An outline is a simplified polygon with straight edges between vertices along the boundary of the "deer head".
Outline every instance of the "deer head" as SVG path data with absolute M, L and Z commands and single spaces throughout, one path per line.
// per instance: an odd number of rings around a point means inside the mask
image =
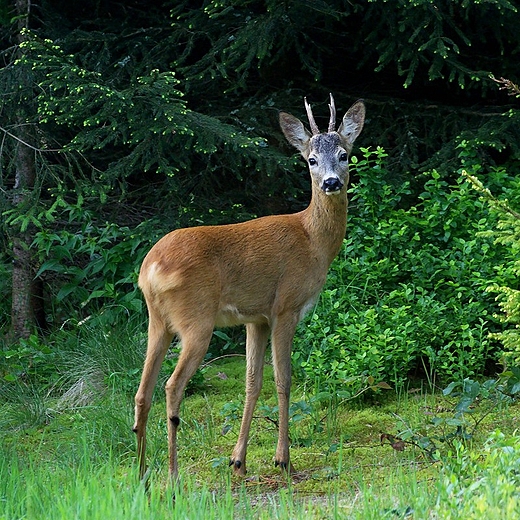
M 327 195 L 333 195 L 339 193 L 348 182 L 348 160 L 354 141 L 360 133 L 363 127 L 365 115 L 365 109 L 363 101 L 357 101 L 346 113 L 338 130 L 334 130 L 335 126 L 336 112 L 334 101 L 331 93 L 329 106 L 330 112 L 330 118 L 327 133 L 320 133 L 312 112 L 311 107 L 305 98 L 305 105 L 312 133 L 307 130 L 299 119 L 285 112 L 280 113 L 280 125 L 289 143 L 299 150 L 304 158 L 308 163 L 313 182 Z

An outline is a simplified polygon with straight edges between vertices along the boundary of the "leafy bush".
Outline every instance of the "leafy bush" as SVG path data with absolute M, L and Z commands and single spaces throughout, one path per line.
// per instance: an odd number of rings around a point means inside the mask
M 32 246 L 40 266 L 36 275 L 44 280 L 49 298 L 53 318 L 58 321 L 72 319 L 76 323 L 94 316 L 106 323 L 115 320 L 121 312 L 141 312 L 142 300 L 136 284 L 140 262 L 155 239 L 157 231 L 153 221 L 146 221 L 132 229 L 113 223 L 103 222 L 83 205 L 81 199 L 73 204 L 67 203 L 60 193 L 51 208 L 39 206 L 25 215 L 10 214 L 8 224 L 23 227 L 31 225 L 36 229 Z
M 418 424 L 414 424 L 399 417 L 397 436 L 386 434 L 381 435 L 382 440 L 389 439 L 393 445 L 394 449 L 404 449 L 406 443 L 420 448 L 430 460 L 450 460 L 453 452 L 461 445 L 470 442 L 478 442 L 478 437 L 482 432 L 482 428 L 485 419 L 493 413 L 505 413 L 509 405 L 515 401 L 520 394 L 520 368 L 515 368 L 502 374 L 495 378 L 485 380 L 481 382 L 467 378 L 462 381 L 453 381 L 442 391 L 443 399 L 442 403 L 430 408 L 428 414 L 421 414 Z
M 321 385 L 341 386 L 352 377 L 364 374 L 401 386 L 411 372 L 426 370 L 429 377 L 458 380 L 483 374 L 488 362 L 497 360 L 497 350 L 488 333 L 498 329 L 493 314 L 497 307 L 487 289 L 491 283 L 510 280 L 514 273 L 509 269 L 497 269 L 510 254 L 502 247 L 494 244 L 490 238 L 477 236 L 495 220 L 485 202 L 477 198 L 462 176 L 452 185 L 435 171 L 423 174 L 424 187 L 416 200 L 411 198 L 410 182 L 395 184 L 385 165 L 385 151 L 362 149 L 362 157 L 352 159 L 352 173 L 357 179 L 353 185 L 347 239 L 340 254 L 332 266 L 325 289 L 314 312 L 307 318 L 297 338 L 293 358 L 297 373 L 320 381 Z M 490 182 L 513 186 L 511 179 L 501 170 L 489 174 Z M 467 149 L 463 145 L 461 158 Z
M 486 518 L 493 519 L 513 519 L 518 518 L 518 509 L 520 505 L 518 490 L 520 483 L 520 438 L 516 436 L 507 437 L 498 430 L 490 435 L 483 449 L 473 452 L 467 450 L 461 444 L 443 469 L 443 475 L 442 484 L 439 488 L 440 494 L 436 511 L 440 518 L 449 519 L 465 518 L 470 519 Z
M 47 381 L 56 379 L 55 369 L 58 356 L 57 352 L 53 351 L 49 346 L 44 343 L 35 335 L 31 335 L 27 340 L 24 339 L 20 340 L 19 344 L 9 349 L 0 349 L 0 374 L 6 382 L 14 382 L 23 378 L 36 378 Z
M 517 288 L 520 275 L 520 262 L 519 258 L 520 246 L 520 214 L 512 207 L 520 202 L 518 201 L 498 200 L 482 183 L 479 179 L 466 173 L 468 180 L 489 204 L 491 209 L 499 216 L 495 229 L 482 232 L 482 236 L 493 238 L 496 245 L 502 245 L 509 250 L 508 261 L 503 264 L 502 269 L 508 269 L 514 274 L 514 283 L 507 285 L 501 285 L 497 283 L 490 285 L 488 289 L 491 293 L 495 293 L 502 313 L 499 317 L 500 321 L 511 326 L 502 331 L 496 333 L 492 336 L 503 343 L 504 362 L 516 365 L 520 364 L 520 292 Z M 512 181 L 512 194 L 520 194 L 520 182 L 517 178 Z

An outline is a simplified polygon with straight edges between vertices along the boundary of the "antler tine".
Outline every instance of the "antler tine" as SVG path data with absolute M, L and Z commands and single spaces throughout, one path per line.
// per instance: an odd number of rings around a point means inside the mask
M 330 112 L 330 119 L 328 128 L 328 132 L 333 132 L 335 131 L 336 111 L 334 100 L 332 95 L 330 92 L 330 102 L 329 106 Z
M 308 102 L 306 98 L 304 98 L 305 106 L 311 130 L 313 135 L 316 135 L 320 133 L 313 116 L 311 107 Z

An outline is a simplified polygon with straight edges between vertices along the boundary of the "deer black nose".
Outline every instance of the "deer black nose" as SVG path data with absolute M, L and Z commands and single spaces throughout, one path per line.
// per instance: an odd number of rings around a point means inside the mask
M 343 186 L 343 184 L 338 178 L 332 177 L 331 178 L 325 179 L 323 182 L 322 186 L 322 190 L 327 193 L 335 192 L 340 190 Z

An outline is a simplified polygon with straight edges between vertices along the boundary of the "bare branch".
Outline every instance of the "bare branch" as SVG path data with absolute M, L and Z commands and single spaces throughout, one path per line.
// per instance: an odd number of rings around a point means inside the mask
M 43 149 L 35 147 L 28 143 L 23 140 L 14 134 L 10 132 L 6 129 L 4 127 L 0 126 L 0 131 L 4 132 L 4 134 L 14 139 L 22 144 L 27 147 L 37 152 L 43 153 L 44 152 L 60 152 L 63 150 L 57 149 Z
M 502 77 L 500 79 L 496 79 L 492 74 L 489 78 L 500 85 L 499 89 L 508 91 L 508 95 L 520 97 L 520 87 L 514 83 L 510 80 Z

